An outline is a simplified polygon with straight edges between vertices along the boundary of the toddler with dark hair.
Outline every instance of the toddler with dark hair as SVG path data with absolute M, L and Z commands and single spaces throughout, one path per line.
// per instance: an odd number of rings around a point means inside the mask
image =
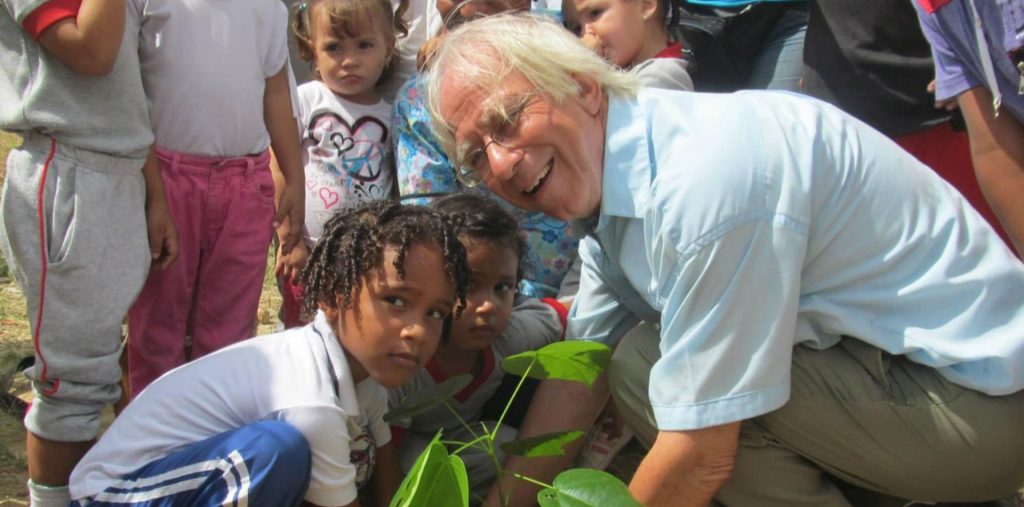
M 439 429 L 444 429 L 445 440 L 470 441 L 474 439 L 464 423 L 479 429 L 480 422 L 490 418 L 487 409 L 490 401 L 496 402 L 495 420 L 505 405 L 500 389 L 506 376 L 499 363 L 508 356 L 540 348 L 562 338 L 567 309 L 554 299 L 539 300 L 516 295 L 516 286 L 522 274 L 521 263 L 525 245 L 519 223 L 494 200 L 469 193 L 458 193 L 436 200 L 428 207 L 447 216 L 453 222 L 456 235 L 465 247 L 472 277 L 465 312 L 454 321 L 450 338 L 439 346 L 432 359 L 401 388 L 389 390 L 389 404 L 396 405 L 407 396 L 426 390 L 452 377 L 469 374 L 474 380 L 450 401 L 451 410 L 442 406 L 397 423 L 395 430 L 403 472 L 408 473 L 417 458 Z M 466 464 L 472 495 L 480 498 L 489 490 L 497 471 L 489 456 L 475 449 L 469 449 L 459 454 Z M 497 444 L 514 440 L 518 431 L 507 423 L 498 427 Z M 487 428 L 494 428 L 495 423 L 487 420 Z

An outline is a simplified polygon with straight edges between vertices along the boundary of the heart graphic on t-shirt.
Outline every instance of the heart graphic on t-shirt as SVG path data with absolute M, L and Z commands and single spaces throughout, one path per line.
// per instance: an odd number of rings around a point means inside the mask
M 307 179 L 306 184 L 308 190 L 311 190 L 316 186 L 317 182 L 316 180 L 308 180 Z
M 334 216 L 334 213 L 330 212 L 322 211 L 315 211 L 314 215 L 317 222 L 320 226 L 322 228 L 330 218 Z
M 337 151 L 338 156 L 342 156 L 346 152 L 352 149 L 354 141 L 351 137 L 347 137 L 340 133 L 330 133 L 329 139 Z
M 340 198 L 338 193 L 333 191 L 326 187 L 322 187 L 319 192 L 319 197 L 324 203 L 325 209 L 329 209 L 333 206 L 338 204 Z
M 312 117 L 307 127 L 307 136 L 316 143 L 316 155 L 339 177 L 349 177 L 362 182 L 376 182 L 381 176 L 383 167 L 384 149 L 388 134 L 387 126 L 375 117 L 369 116 L 360 117 L 351 125 L 337 114 L 330 112 L 325 112 Z

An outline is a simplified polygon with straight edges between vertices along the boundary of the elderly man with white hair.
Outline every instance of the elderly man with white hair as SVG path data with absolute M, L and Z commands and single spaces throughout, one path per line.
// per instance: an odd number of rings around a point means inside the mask
M 1024 481 L 1024 267 L 958 192 L 882 135 L 831 106 L 791 94 L 758 92 L 712 95 L 637 88 L 629 76 L 613 70 L 555 24 L 519 14 L 481 20 L 453 33 L 437 54 L 429 87 L 430 106 L 443 143 L 466 185 L 482 183 L 514 205 L 576 222 L 584 233 L 582 285 L 570 315 L 569 337 L 618 345 L 609 373 L 593 391 L 549 380 L 538 391 L 520 434 L 588 428 L 610 391 L 623 415 L 650 448 L 629 489 L 646 506 L 850 506 L 833 477 L 896 503 L 988 501 L 1013 493 Z M 549 479 L 568 459 L 544 458 L 505 466 Z M 532 504 L 532 492 L 520 484 L 515 505 Z

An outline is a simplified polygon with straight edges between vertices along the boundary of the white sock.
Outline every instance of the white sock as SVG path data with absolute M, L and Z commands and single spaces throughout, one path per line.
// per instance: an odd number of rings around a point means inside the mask
M 71 500 L 69 490 L 67 486 L 52 487 L 37 484 L 29 480 L 28 485 L 30 500 L 29 507 L 67 507 Z

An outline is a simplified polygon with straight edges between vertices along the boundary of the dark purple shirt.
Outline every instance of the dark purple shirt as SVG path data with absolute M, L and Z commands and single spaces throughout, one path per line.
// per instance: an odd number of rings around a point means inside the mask
M 991 85 L 987 81 L 982 63 L 982 53 L 977 42 L 973 14 L 969 0 L 953 0 L 942 5 L 931 13 L 917 1 L 913 2 L 917 9 L 923 32 L 931 43 L 936 69 L 936 99 L 952 98 L 973 87 L 982 86 L 991 89 Z M 1020 122 L 1024 123 L 1024 95 L 1020 95 L 1021 74 L 1006 52 L 1024 44 L 1024 0 L 977 0 L 975 3 L 993 64 L 996 83 L 1002 94 L 1002 111 L 1009 110 Z

